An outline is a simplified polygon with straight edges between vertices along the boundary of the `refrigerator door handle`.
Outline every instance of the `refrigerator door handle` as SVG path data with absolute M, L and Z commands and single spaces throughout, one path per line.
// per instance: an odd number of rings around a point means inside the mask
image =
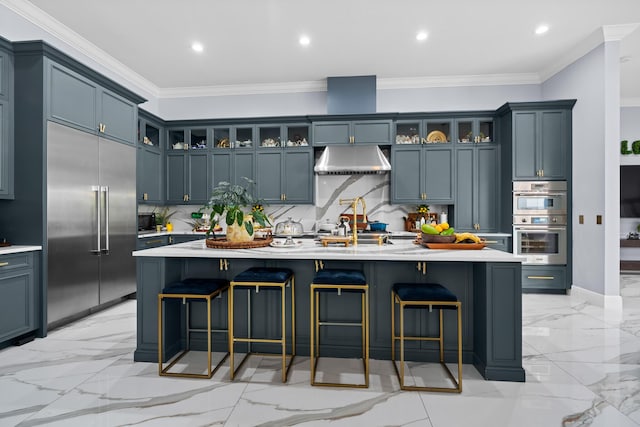
M 96 218 L 97 226 L 97 234 L 96 249 L 92 249 L 90 252 L 97 255 L 101 254 L 101 216 L 100 209 L 101 205 L 100 200 L 101 199 L 100 188 L 99 186 L 92 186 L 91 188 L 95 195 Z
M 105 211 L 105 245 L 104 249 L 101 253 L 108 254 L 110 249 L 109 238 L 110 238 L 109 233 L 109 188 L 110 187 L 106 186 L 101 187 L 101 191 L 104 192 L 105 196 L 104 201 L 105 199 L 104 213 Z

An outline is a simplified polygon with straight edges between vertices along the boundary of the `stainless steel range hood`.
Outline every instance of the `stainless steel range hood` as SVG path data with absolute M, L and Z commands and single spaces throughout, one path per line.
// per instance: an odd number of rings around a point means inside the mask
M 314 172 L 318 174 L 381 174 L 391 171 L 391 166 L 387 158 L 377 145 L 334 145 L 326 147 L 317 162 L 314 168 Z

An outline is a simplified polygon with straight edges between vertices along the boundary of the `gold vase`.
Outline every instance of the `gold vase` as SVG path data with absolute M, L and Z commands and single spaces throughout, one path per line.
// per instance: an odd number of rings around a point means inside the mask
M 254 240 L 255 231 L 253 234 L 249 235 L 245 227 L 244 223 L 239 226 L 235 222 L 231 225 L 227 226 L 226 237 L 228 242 L 249 242 Z M 245 215 L 244 222 L 250 221 L 253 225 L 253 219 L 251 215 Z

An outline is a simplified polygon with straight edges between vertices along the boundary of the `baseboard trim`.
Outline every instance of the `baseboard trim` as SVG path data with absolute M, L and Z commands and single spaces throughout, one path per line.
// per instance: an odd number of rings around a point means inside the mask
M 608 310 L 622 311 L 623 306 L 622 301 L 622 297 L 619 295 L 603 295 L 581 287 L 573 285 L 570 290 L 571 295 L 576 296 L 585 300 L 589 303 L 596 306 L 602 307 Z

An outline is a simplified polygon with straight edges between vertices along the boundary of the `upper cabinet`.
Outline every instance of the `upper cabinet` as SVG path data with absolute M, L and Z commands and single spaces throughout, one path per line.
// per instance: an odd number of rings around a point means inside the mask
M 490 117 L 488 118 L 484 118 L 458 119 L 455 121 L 456 141 L 459 144 L 489 144 L 495 142 L 494 127 L 494 119 Z
M 162 204 L 164 200 L 164 154 L 162 150 L 164 143 L 166 133 L 162 120 L 148 113 L 143 110 L 139 110 L 138 150 L 137 173 L 138 202 L 143 203 Z
M 47 61 L 48 115 L 49 119 L 87 132 L 101 135 L 124 143 L 135 144 L 137 132 L 137 105 L 121 96 L 101 86 L 92 80 L 64 66 L 52 61 Z
M 392 120 L 356 120 L 354 121 L 318 121 L 313 123 L 313 135 L 314 145 L 341 144 L 368 143 L 386 145 L 391 144 L 392 124 Z
M 0 39 L 0 199 L 14 199 L 14 174 L 13 170 L 14 164 L 13 116 L 13 56 L 11 50 L 3 43 L 3 39 Z
M 166 166 L 166 203 L 179 204 L 183 203 L 194 204 L 203 204 L 208 200 L 210 192 L 211 171 L 209 155 L 206 149 L 208 146 L 207 129 L 203 127 L 190 129 L 168 129 L 168 148 Z
M 503 146 L 512 161 L 512 180 L 566 180 L 570 174 L 571 128 L 571 116 L 574 100 L 532 103 L 509 103 L 499 109 L 501 125 L 505 140 Z

